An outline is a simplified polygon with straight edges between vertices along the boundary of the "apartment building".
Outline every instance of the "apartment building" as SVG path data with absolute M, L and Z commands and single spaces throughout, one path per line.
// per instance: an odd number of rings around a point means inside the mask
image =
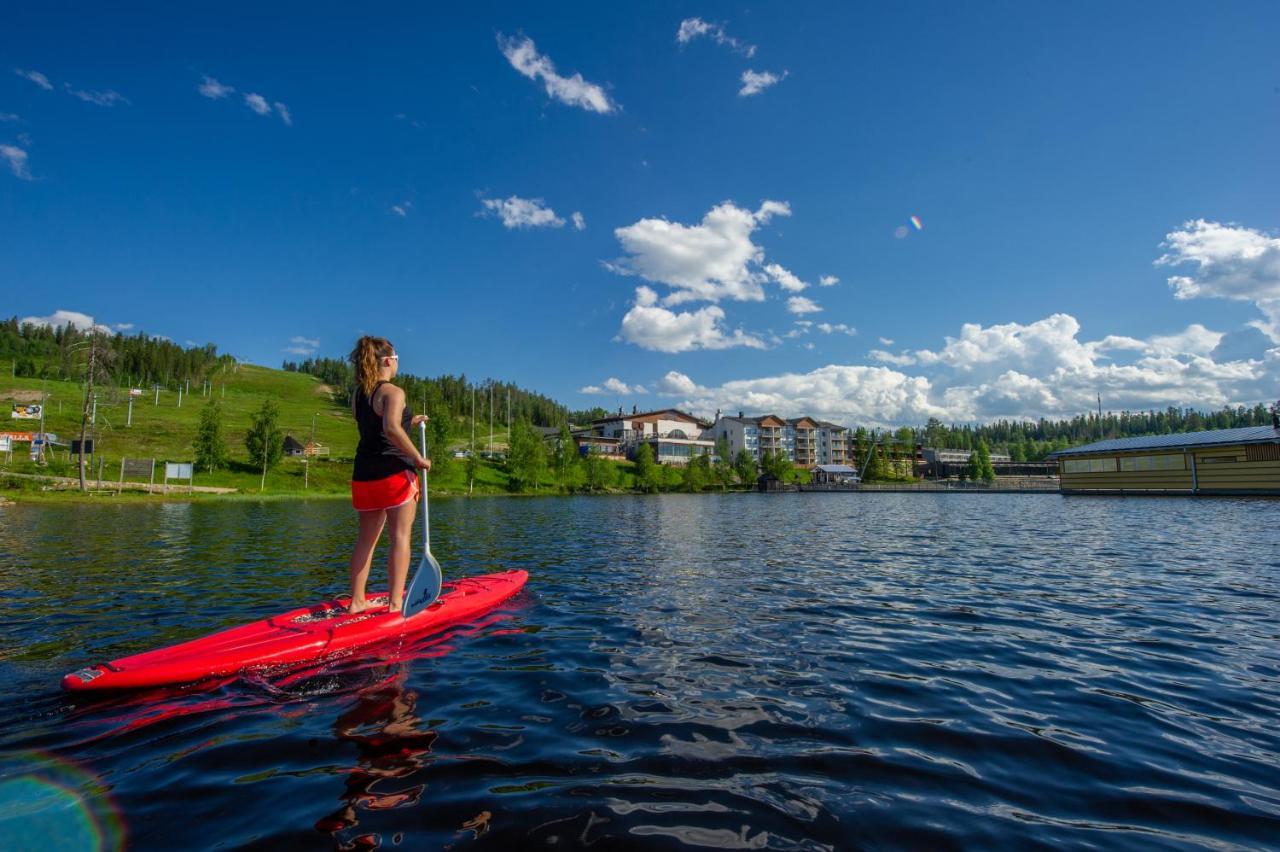
M 836 424 L 807 417 L 784 419 L 775 415 L 747 417 L 740 411 L 737 416 L 719 416 L 702 437 L 713 442 L 722 438 L 728 442 L 731 459 L 736 456 L 739 450 L 744 449 L 759 462 L 765 453 L 784 453 L 798 466 L 809 468 L 822 464 L 850 464 L 848 430 Z

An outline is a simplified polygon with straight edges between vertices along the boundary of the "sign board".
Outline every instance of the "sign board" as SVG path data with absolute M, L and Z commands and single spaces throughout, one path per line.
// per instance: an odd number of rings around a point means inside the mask
M 36 433 L 28 432 L 20 432 L 10 431 L 8 432 L 0 432 L 0 437 L 8 438 L 13 442 L 30 442 Z
M 143 393 L 143 389 L 133 388 L 129 390 L 129 396 L 134 397 L 140 397 Z
M 193 463 L 172 463 L 166 462 L 165 467 L 165 479 L 187 479 L 189 480 L 193 478 Z
M 154 459 L 122 459 L 121 478 L 127 477 L 141 477 L 143 476 L 152 477 L 154 472 Z
M 12 452 L 12 439 L 6 435 L 0 435 L 0 452 Z
M 11 412 L 11 418 L 16 419 L 37 420 L 41 419 L 42 411 L 42 404 L 15 404 Z
M 81 452 L 81 440 L 77 439 L 72 439 L 70 443 L 70 451 L 72 455 L 79 455 Z M 94 439 L 90 438 L 83 441 L 84 448 L 83 451 L 86 454 L 94 454 Z

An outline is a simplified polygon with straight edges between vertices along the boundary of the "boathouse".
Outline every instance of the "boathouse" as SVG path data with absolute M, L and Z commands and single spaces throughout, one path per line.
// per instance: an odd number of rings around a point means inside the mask
M 1272 425 L 1106 440 L 1057 452 L 1048 457 L 1059 464 L 1061 492 L 1065 494 L 1280 495 L 1280 422 Z

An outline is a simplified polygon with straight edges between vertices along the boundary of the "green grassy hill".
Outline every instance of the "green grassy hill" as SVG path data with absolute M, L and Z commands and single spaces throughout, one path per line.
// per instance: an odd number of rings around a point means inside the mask
M 153 391 L 147 388 L 143 396 L 134 398 L 132 424 L 128 425 L 128 388 L 110 387 L 99 388 L 96 426 L 90 427 L 106 482 L 118 480 L 121 458 L 154 458 L 159 466 L 166 461 L 190 463 L 201 410 L 211 399 L 221 405 L 223 428 L 231 460 L 231 468 L 210 473 L 197 470 L 194 484 L 237 488 L 243 492 L 258 493 L 261 471 L 250 466 L 243 440 L 252 416 L 268 398 L 278 406 L 281 430 L 306 444 L 314 429 L 315 441 L 329 448 L 329 455 L 312 460 L 306 477 L 308 494 L 346 494 L 357 437 L 353 417 L 346 407 L 335 402 L 332 390 L 312 375 L 241 364 L 214 376 L 208 397 L 196 386 L 179 401 L 177 391 L 160 390 L 158 405 Z M 5 368 L 0 377 L 0 431 L 36 431 L 38 422 L 9 418 L 13 401 L 34 402 L 45 392 L 45 428 L 64 444 L 79 436 L 83 387 L 77 383 L 29 378 L 9 378 Z M 77 465 L 62 446 L 46 456 L 47 465 L 38 467 L 27 458 L 28 444 L 15 444 L 12 460 L 0 454 L 0 472 L 35 473 L 61 476 L 77 476 Z M 304 463 L 287 457 L 266 476 L 265 493 L 304 492 Z M 443 463 L 432 481 L 433 491 L 458 493 L 467 490 L 463 462 Z M 505 472 L 485 462 L 477 475 L 476 490 L 482 493 L 503 493 L 509 488 Z M 455 432 L 469 436 L 452 442 L 451 450 L 469 443 L 470 425 L 459 421 Z M 487 424 L 477 424 L 477 439 L 481 448 L 489 436 Z M 505 446 L 506 430 L 494 435 L 496 445 Z

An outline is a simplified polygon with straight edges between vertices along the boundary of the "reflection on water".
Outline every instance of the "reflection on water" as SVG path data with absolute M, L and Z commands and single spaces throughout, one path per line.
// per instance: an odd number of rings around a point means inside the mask
M 525 593 L 474 624 L 304 670 L 89 701 L 62 696 L 59 676 L 92 660 L 117 657 L 271 614 L 342 591 L 354 522 L 345 504 L 326 502 L 0 508 L 0 667 L 10 687 L 0 701 L 0 748 L 84 772 L 78 791 L 106 790 L 131 848 L 187 848 L 576 847 L 840 849 L 870 847 L 1266 847 L 1280 834 L 1280 628 L 1280 502 L 1239 500 L 1080 499 L 1041 495 L 828 495 L 819 494 L 441 501 L 433 509 L 435 552 L 450 575 L 523 567 L 533 575 Z M 0 775 L 0 794 L 57 809 L 71 804 L 44 795 L 33 768 L 11 761 Z

